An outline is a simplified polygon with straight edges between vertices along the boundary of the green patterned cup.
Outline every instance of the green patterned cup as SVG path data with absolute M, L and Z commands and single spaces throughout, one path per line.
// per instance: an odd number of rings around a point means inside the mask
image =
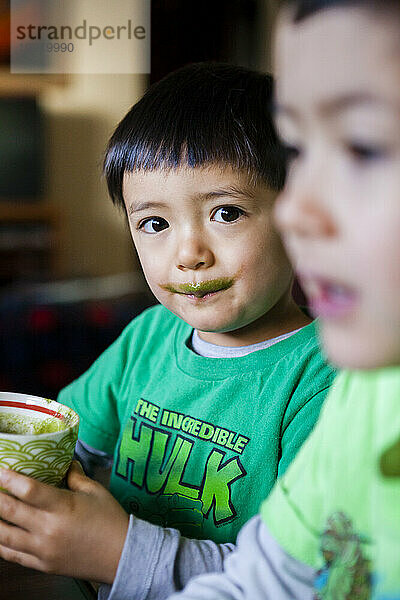
M 0 467 L 11 469 L 53 485 L 58 486 L 62 483 L 73 457 L 74 450 L 78 435 L 79 417 L 72 409 L 57 402 L 29 395 L 4 392 L 0 392 Z

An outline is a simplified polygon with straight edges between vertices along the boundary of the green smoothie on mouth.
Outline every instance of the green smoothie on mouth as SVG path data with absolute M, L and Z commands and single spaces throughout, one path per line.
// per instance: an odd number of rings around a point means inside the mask
M 61 418 L 50 417 L 43 419 L 22 415 L 18 415 L 14 413 L 6 413 L 0 412 L 0 433 L 27 435 L 49 433 L 60 431 L 66 429 L 66 425 Z
M 191 282 L 179 284 L 168 284 L 161 286 L 164 289 L 171 292 L 176 293 L 201 296 L 206 294 L 225 290 L 232 286 L 234 281 L 232 278 L 221 278 L 195 283 L 191 283 Z

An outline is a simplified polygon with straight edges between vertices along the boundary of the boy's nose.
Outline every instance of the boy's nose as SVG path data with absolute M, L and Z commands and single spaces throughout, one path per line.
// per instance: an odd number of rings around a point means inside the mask
M 192 239 L 179 242 L 177 258 L 177 268 L 182 271 L 195 270 L 202 268 L 208 268 L 214 264 L 214 256 L 211 250 L 199 239 Z
M 303 237 L 324 237 L 333 235 L 335 232 L 334 224 L 328 208 L 311 193 L 297 189 L 293 186 L 288 185 L 277 200 L 275 206 L 275 221 L 278 228 L 283 235 L 295 235 Z

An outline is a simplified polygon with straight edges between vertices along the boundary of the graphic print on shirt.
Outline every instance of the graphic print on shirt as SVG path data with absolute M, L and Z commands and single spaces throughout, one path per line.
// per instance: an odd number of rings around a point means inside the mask
M 232 521 L 238 516 L 232 501 L 232 485 L 247 474 L 240 458 L 250 440 L 245 436 L 217 425 L 160 407 L 139 398 L 133 414 L 127 422 L 120 441 L 115 463 L 115 475 L 130 484 L 131 492 L 127 509 L 139 517 L 166 527 L 177 527 L 185 536 L 200 537 L 204 519 L 213 519 L 215 527 Z M 194 463 L 195 445 L 202 444 L 204 452 L 196 455 L 202 457 L 202 463 Z M 135 494 L 135 490 L 146 491 L 146 502 L 141 501 L 139 494 Z M 195 469 L 196 480 L 189 480 L 188 471 Z
M 362 545 L 363 539 L 354 531 L 351 520 L 341 512 L 336 512 L 328 519 L 327 526 L 321 537 L 321 551 L 325 561 L 325 567 L 318 572 L 315 582 L 316 593 L 315 600 L 368 600 L 371 596 L 371 590 L 372 586 L 370 569 L 371 565 L 370 561 L 363 556 Z

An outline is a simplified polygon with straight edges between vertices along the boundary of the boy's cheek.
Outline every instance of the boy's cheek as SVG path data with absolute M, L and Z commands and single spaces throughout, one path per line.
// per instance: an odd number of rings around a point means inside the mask
M 323 350 L 329 361 L 339 368 L 356 369 L 371 369 L 400 365 L 400 339 L 397 333 L 400 329 L 400 318 L 399 309 L 395 312 L 383 303 L 379 308 L 375 306 L 373 310 L 364 307 L 351 322 L 340 325 L 321 319 L 319 323 Z M 392 319 L 388 320 L 388 314 L 392 314 Z
M 158 284 L 168 280 L 168 275 L 162 272 L 161 265 L 161 257 L 157 254 L 153 252 L 153 254 L 140 252 L 137 249 L 140 264 L 145 277 L 148 284 L 154 293 L 156 292 L 156 288 L 160 286 Z

